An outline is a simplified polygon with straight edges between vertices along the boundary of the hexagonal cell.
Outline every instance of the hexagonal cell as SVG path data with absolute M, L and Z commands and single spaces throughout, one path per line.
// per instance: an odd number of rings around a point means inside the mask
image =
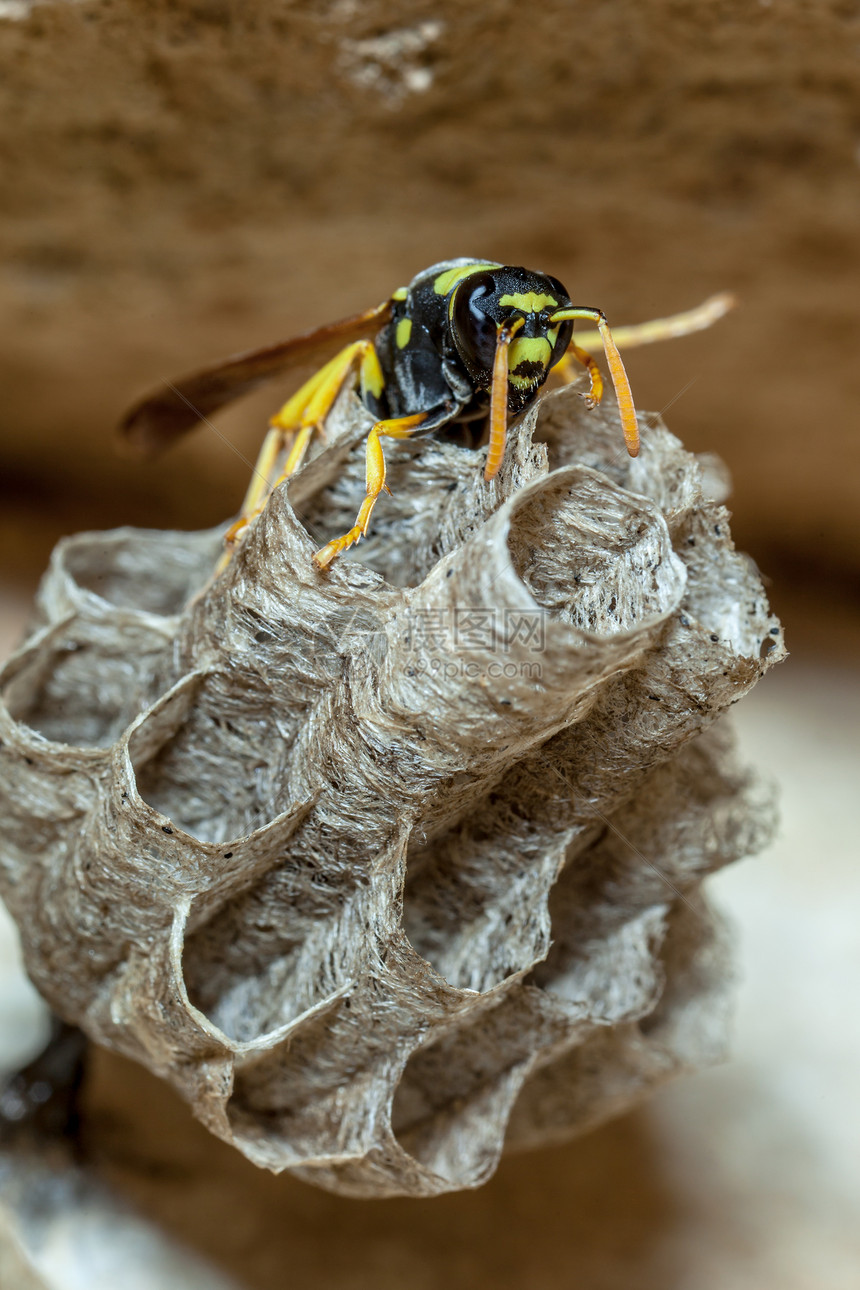
M 509 542 L 514 567 L 537 602 L 558 618 L 588 633 L 611 635 L 633 630 L 649 619 L 669 612 L 678 602 L 683 586 L 683 569 L 672 551 L 664 518 L 646 501 L 620 489 L 601 476 L 582 469 L 577 475 L 549 483 L 513 511 Z
M 292 1156 L 297 1164 L 309 1154 L 325 1156 L 327 1146 L 332 1156 L 350 1150 L 343 1133 L 351 1127 L 343 1113 L 345 1099 L 359 1101 L 368 1078 L 365 1071 L 351 1070 L 348 1091 L 344 1087 L 344 1072 L 337 1060 L 338 1046 L 350 1025 L 349 1002 L 341 998 L 325 999 L 282 1038 L 246 1054 L 237 1061 L 233 1087 L 226 1113 L 236 1134 L 244 1138 L 256 1163 L 282 1168 L 285 1156 Z M 353 1129 L 357 1138 L 361 1129 Z
M 287 808 L 286 759 L 288 746 L 279 738 L 268 693 L 262 680 L 255 695 L 248 682 L 237 705 L 233 679 L 226 673 L 191 674 L 142 718 L 129 737 L 129 753 L 140 797 L 186 832 L 204 842 L 220 842 L 250 833 Z
M 550 926 L 546 900 L 558 865 L 558 844 L 549 836 L 536 836 L 514 812 L 501 795 L 492 794 L 471 812 L 468 827 L 456 828 L 428 847 L 410 852 L 403 898 L 403 926 L 413 947 L 451 986 L 485 993 L 512 976 L 527 970 L 548 951 Z
M 570 1027 L 543 1011 L 537 992 L 516 986 L 494 1006 L 479 1010 L 413 1053 L 406 1065 L 394 1097 L 391 1118 L 392 1128 L 401 1147 L 427 1168 L 454 1186 L 476 1186 L 490 1175 L 500 1156 L 509 1112 L 542 1046 L 562 1039 Z
M 203 588 L 213 574 L 223 546 L 222 529 L 199 532 L 166 532 L 128 527 L 102 533 L 81 533 L 65 540 L 57 550 L 53 574 L 68 577 L 80 590 L 93 593 L 114 607 L 167 617 L 178 614 L 192 597 Z
M 120 634 L 107 622 L 89 620 L 81 616 L 57 625 L 32 641 L 3 687 L 3 697 L 13 718 L 52 741 L 85 747 L 109 747 L 141 710 L 140 685 L 168 644 L 162 633 L 142 623 L 126 622 Z

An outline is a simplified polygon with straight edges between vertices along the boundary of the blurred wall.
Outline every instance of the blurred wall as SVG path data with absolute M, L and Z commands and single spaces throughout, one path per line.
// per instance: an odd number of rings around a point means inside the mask
M 528 6 L 509 0 L 151 0 L 80 0 L 76 3 L 0 5 L 0 449 L 3 561 L 7 574 L 36 571 L 60 531 L 128 522 L 190 527 L 214 523 L 236 510 L 248 469 L 224 440 L 204 429 L 158 463 L 142 466 L 115 455 L 111 427 L 127 402 L 149 385 L 230 351 L 265 343 L 367 306 L 437 259 L 468 253 L 544 269 L 560 277 L 581 303 L 601 305 L 613 322 L 631 322 L 688 306 L 719 288 L 737 291 L 744 307 L 709 333 L 631 355 L 628 366 L 639 406 L 660 410 L 692 448 L 718 450 L 733 471 L 736 538 L 780 579 L 847 590 L 860 568 L 860 366 L 855 357 L 860 339 L 860 5 L 853 0 L 555 0 Z M 219 431 L 248 458 L 281 391 L 269 391 L 219 419 Z

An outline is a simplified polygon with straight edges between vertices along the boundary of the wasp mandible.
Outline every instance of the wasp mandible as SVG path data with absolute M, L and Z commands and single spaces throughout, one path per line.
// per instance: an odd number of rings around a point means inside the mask
M 619 343 L 629 346 L 681 335 L 709 326 L 734 304 L 730 296 L 715 296 L 693 311 L 612 332 L 601 309 L 574 305 L 564 285 L 554 276 L 486 260 L 459 258 L 432 265 L 373 309 L 267 348 L 241 354 L 170 384 L 137 403 L 122 421 L 122 434 L 145 451 L 159 450 L 218 409 L 300 362 L 324 362 L 273 417 L 238 519 L 226 535 L 230 545 L 263 509 L 272 491 L 300 467 L 312 436 L 320 430 L 345 383 L 358 380 L 361 399 L 376 420 L 368 435 L 366 450 L 366 495 L 351 530 L 318 550 L 313 559 L 320 570 L 367 533 L 374 505 L 387 484 L 382 438 L 407 438 L 428 434 L 448 424 L 489 414 L 489 442 L 484 477 L 490 481 L 498 471 L 504 455 L 508 418 L 530 407 L 552 371 L 571 382 L 583 367 L 591 380 L 585 403 L 594 408 L 603 396 L 602 373 L 590 353 L 573 340 L 574 322 L 589 319 L 598 329 L 583 340 L 602 342 L 619 409 L 625 442 L 631 457 L 639 452 L 639 432 L 630 386 L 619 352 Z

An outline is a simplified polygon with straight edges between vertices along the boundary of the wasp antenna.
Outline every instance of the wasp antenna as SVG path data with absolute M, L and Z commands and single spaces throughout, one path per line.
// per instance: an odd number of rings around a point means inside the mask
M 601 315 L 597 321 L 603 342 L 604 350 L 615 390 L 627 451 L 631 457 L 636 457 L 640 449 L 640 438 L 634 402 L 628 378 L 619 352 L 605 318 Z
M 552 324 L 580 318 L 587 318 L 596 322 L 615 390 L 627 451 L 631 457 L 636 457 L 640 449 L 640 439 L 637 418 L 631 388 L 621 357 L 605 316 L 601 310 L 585 307 L 568 307 L 560 310 L 553 314 L 550 320 Z

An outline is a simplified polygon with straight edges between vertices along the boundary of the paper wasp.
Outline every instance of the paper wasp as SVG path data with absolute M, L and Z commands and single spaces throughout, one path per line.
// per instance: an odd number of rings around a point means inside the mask
M 375 308 L 270 347 L 238 355 L 175 382 L 141 400 L 122 421 L 122 434 L 145 451 L 159 450 L 223 406 L 298 363 L 321 360 L 323 364 L 272 418 L 240 516 L 226 536 L 230 544 L 263 508 L 272 491 L 299 468 L 313 435 L 320 431 L 342 387 L 357 378 L 362 401 L 376 420 L 367 439 L 367 492 L 352 529 L 314 554 L 320 570 L 367 533 L 373 506 L 386 486 L 382 437 L 404 438 L 427 434 L 453 422 L 489 414 L 489 442 L 484 477 L 491 480 L 503 462 L 508 417 L 521 412 L 534 401 L 552 369 L 568 382 L 583 365 L 591 383 L 584 397 L 590 408 L 599 404 L 604 387 L 600 370 L 591 355 L 573 340 L 574 321 L 589 320 L 598 326 L 587 341 L 601 340 L 616 394 L 627 451 L 634 457 L 639 451 L 639 435 L 632 395 L 618 348 L 681 335 L 710 325 L 734 303 L 726 296 L 717 296 L 688 313 L 612 332 L 601 309 L 574 305 L 565 287 L 555 277 L 490 261 L 460 258 L 433 265 Z

